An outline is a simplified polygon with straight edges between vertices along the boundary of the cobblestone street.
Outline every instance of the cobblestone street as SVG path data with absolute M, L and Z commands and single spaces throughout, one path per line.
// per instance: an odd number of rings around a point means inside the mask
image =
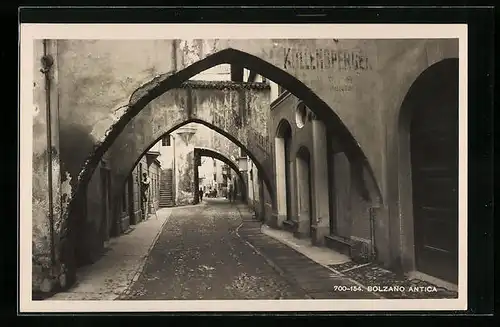
M 211 200 L 208 204 L 174 209 L 150 254 L 142 273 L 123 299 L 137 300 L 216 299 L 301 299 L 305 298 L 304 294 L 282 278 L 267 262 L 238 236 L 236 231 L 242 220 L 237 207 L 224 200 Z

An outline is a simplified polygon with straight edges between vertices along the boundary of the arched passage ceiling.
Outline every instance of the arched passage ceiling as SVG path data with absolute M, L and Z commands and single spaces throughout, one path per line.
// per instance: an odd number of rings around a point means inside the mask
M 265 183 L 271 194 L 273 189 L 272 170 L 272 161 L 267 126 L 261 122 L 266 121 L 269 114 L 269 86 L 259 83 L 242 85 L 230 82 L 199 82 L 187 81 L 181 87 L 166 92 L 152 101 L 130 121 L 112 144 L 108 152 L 115 180 L 113 187 L 113 195 L 119 197 L 126 179 L 142 155 L 166 133 L 190 122 L 197 122 L 215 130 L 228 138 L 228 142 L 233 142 L 246 150 L 263 174 Z

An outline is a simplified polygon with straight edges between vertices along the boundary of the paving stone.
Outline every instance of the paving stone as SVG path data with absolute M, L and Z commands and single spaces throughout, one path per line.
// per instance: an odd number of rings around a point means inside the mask
M 312 298 L 317 298 L 334 299 L 355 298 L 359 299 L 366 298 L 379 298 L 379 296 L 365 291 L 355 292 L 349 292 L 345 291 L 333 292 L 334 286 L 355 286 L 354 291 L 359 288 L 355 282 L 346 277 L 341 276 L 277 240 L 260 232 L 259 234 L 242 232 L 246 229 L 245 222 L 242 223 L 240 235 L 250 243 L 261 253 L 274 263 L 276 267 L 284 273 L 287 279 L 296 283 L 300 287 Z
M 262 256 L 254 252 L 235 232 L 241 222 L 241 217 L 235 208 L 223 201 L 218 203 L 207 200 L 211 204 L 202 207 L 185 209 L 176 208 L 150 255 L 150 259 L 127 299 L 132 300 L 211 300 L 278 299 L 302 299 L 307 298 L 302 289 L 290 283 L 266 262 Z M 165 265 L 165 259 L 172 263 Z

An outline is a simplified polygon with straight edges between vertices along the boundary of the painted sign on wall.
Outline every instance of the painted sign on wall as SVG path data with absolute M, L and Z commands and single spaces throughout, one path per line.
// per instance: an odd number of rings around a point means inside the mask
M 284 64 L 283 69 L 289 69 L 312 70 L 354 71 L 366 71 L 372 69 L 368 56 L 359 49 L 342 50 L 322 49 L 316 49 L 314 50 L 305 48 L 301 49 L 293 48 L 284 48 L 283 52 Z

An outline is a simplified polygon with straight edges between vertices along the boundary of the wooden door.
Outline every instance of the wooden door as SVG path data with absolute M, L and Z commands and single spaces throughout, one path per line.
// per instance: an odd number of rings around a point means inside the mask
M 458 79 L 450 78 L 447 82 L 444 78 L 439 90 L 431 90 L 432 94 L 426 101 L 422 101 L 423 105 L 414 111 L 410 130 L 413 195 L 414 227 L 415 237 L 415 257 L 417 270 L 448 281 L 456 283 L 458 278 Z

